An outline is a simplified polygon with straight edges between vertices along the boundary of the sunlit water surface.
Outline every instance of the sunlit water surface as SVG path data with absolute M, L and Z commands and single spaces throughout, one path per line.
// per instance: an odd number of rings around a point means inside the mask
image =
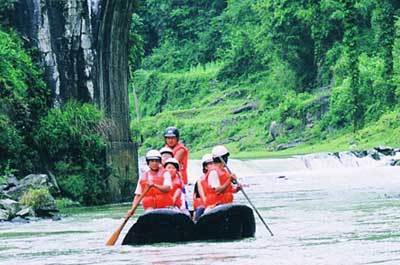
M 296 159 L 237 161 L 230 161 L 233 170 L 240 175 L 246 191 L 275 235 L 271 237 L 256 215 L 257 229 L 255 238 L 230 242 L 195 242 L 175 244 L 159 244 L 137 247 L 120 245 L 121 239 L 135 219 L 137 214 L 128 224 L 115 247 L 106 247 L 105 242 L 109 235 L 117 228 L 129 206 L 128 204 L 93 208 L 72 209 L 61 221 L 40 221 L 23 224 L 0 223 L 0 264 L 197 264 L 335 264 L 400 264 L 400 167 L 391 167 L 369 161 L 337 165 L 315 160 L 305 161 L 301 158 Z M 235 199 L 240 203 L 246 203 L 245 198 L 239 193 Z M 198 161 L 191 161 L 191 167 L 198 166 Z

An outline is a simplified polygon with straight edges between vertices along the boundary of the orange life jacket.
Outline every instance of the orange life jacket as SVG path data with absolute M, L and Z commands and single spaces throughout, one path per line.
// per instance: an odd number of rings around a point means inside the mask
M 184 150 L 184 154 L 182 158 L 178 161 L 180 165 L 180 169 L 179 171 L 182 175 L 182 179 L 185 186 L 188 182 L 187 171 L 188 160 L 189 156 L 189 152 L 187 148 L 180 142 L 179 141 L 172 150 L 173 150 L 173 155 L 175 156 L 178 151 L 182 149 Z
M 170 195 L 172 199 L 175 193 L 178 189 L 182 190 L 183 186 L 183 183 L 178 173 L 177 173 L 173 179 L 172 180 L 172 189 L 170 191 Z M 180 197 L 175 201 L 174 206 L 180 208 L 182 204 L 181 197 Z
M 205 179 L 201 182 L 206 198 L 205 206 L 208 207 L 217 205 L 221 204 L 232 203 L 233 201 L 233 187 L 231 181 L 230 183 L 229 173 L 224 169 L 222 169 L 215 165 L 213 165 L 209 170 L 206 175 Z M 219 178 L 220 184 L 222 185 L 229 181 L 229 185 L 225 190 L 225 191 L 221 193 L 217 193 L 208 183 L 208 179 L 211 172 L 215 170 L 216 171 Z
M 169 192 L 165 193 L 154 187 L 152 187 L 146 194 L 142 200 L 142 204 L 144 209 L 152 208 L 154 209 L 167 207 L 173 205 L 172 198 Z M 153 183 L 159 185 L 163 185 L 164 181 L 164 176 L 165 170 L 160 168 L 155 174 L 150 170 L 144 173 L 139 182 L 143 191 L 148 183 L 149 178 L 152 178 Z

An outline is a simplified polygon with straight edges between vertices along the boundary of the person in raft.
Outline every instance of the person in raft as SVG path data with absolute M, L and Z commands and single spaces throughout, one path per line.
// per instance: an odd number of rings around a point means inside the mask
M 153 209 L 169 207 L 173 207 L 173 202 L 171 194 L 170 196 L 170 191 L 172 188 L 172 183 L 171 174 L 167 171 L 161 166 L 161 153 L 157 150 L 149 150 L 146 155 L 146 162 L 150 169 L 144 173 L 140 178 L 135 191 L 135 195 L 132 203 L 132 207 L 127 213 L 126 217 L 132 216 L 133 212 L 133 205 L 136 205 L 138 199 L 147 186 L 150 188 L 142 200 L 142 205 L 145 211 Z
M 170 158 L 165 161 L 164 165 L 164 169 L 170 173 L 172 182 L 172 187 L 170 191 L 170 195 L 172 198 L 173 203 L 174 207 L 176 207 L 180 209 L 182 207 L 182 203 L 181 196 L 183 186 L 183 182 L 179 173 L 179 165 L 178 161 L 174 158 Z
M 179 130 L 175 127 L 167 127 L 164 133 L 165 147 L 171 148 L 173 152 L 173 156 L 179 163 L 180 167 L 179 171 L 182 177 L 183 185 L 181 197 L 184 204 L 184 208 L 189 210 L 189 204 L 186 195 L 186 189 L 185 187 L 188 183 L 187 168 L 189 155 L 189 151 L 187 147 L 183 143 L 179 141 L 180 139 L 180 134 Z
M 175 127 L 168 127 L 165 131 L 164 135 L 165 143 L 165 147 L 169 147 L 172 151 L 173 153 L 173 157 L 179 162 L 180 168 L 180 172 L 182 176 L 182 179 L 185 185 L 188 183 L 187 170 L 189 151 L 182 142 L 179 141 L 180 137 L 180 135 L 179 130 Z
M 213 164 L 209 168 L 202 183 L 202 187 L 204 191 L 205 197 L 205 203 L 206 211 L 218 205 L 222 204 L 233 203 L 233 193 L 237 192 L 242 188 L 239 184 L 234 187 L 231 183 L 236 180 L 236 174 L 231 174 L 225 169 L 225 165 L 228 161 L 229 153 L 228 149 L 225 146 L 219 145 L 212 149 Z
M 174 157 L 172 149 L 168 147 L 164 147 L 160 149 L 160 152 L 162 161 L 162 165 L 164 165 L 167 159 L 172 158 Z
M 203 173 L 196 182 L 194 186 L 193 199 L 194 212 L 193 219 L 194 221 L 198 221 L 199 217 L 204 213 L 205 207 L 205 196 L 203 188 L 200 182 L 204 180 L 209 168 L 213 165 L 213 159 L 212 154 L 206 154 L 202 157 L 201 161 L 202 167 L 202 171 Z

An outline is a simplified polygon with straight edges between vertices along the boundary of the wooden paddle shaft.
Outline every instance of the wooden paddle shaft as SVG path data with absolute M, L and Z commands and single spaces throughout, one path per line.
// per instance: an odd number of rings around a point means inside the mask
M 127 222 L 131 216 L 127 216 L 124 220 L 123 222 L 118 228 L 110 237 L 106 243 L 107 246 L 114 246 L 120 234 Z M 147 187 L 142 193 L 139 197 L 138 201 L 136 203 L 132 209 L 134 214 L 141 201 L 148 191 L 149 191 L 150 187 Z

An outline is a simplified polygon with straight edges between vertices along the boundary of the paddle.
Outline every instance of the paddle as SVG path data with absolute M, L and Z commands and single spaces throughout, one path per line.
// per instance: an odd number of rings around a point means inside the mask
M 110 237 L 107 241 L 106 244 L 108 246 L 114 246 L 122 230 L 126 224 L 130 217 L 133 215 L 140 203 L 143 198 L 149 190 L 150 188 L 151 187 L 147 186 L 144 191 L 139 197 L 139 198 L 134 206 L 133 204 L 133 212 L 131 216 L 129 216 L 126 217 L 123 222 L 117 229 Z
M 265 226 L 267 230 L 268 230 L 272 237 L 274 235 L 264 220 L 259 212 L 251 201 L 246 193 L 243 188 L 242 186 L 241 189 L 240 189 L 244 196 L 252 207 L 257 214 L 260 219 Z M 225 168 L 226 168 L 230 175 L 231 174 L 233 173 L 231 171 L 225 162 L 220 156 L 219 159 L 223 164 Z M 232 179 L 232 183 L 235 184 L 239 184 L 236 179 Z

